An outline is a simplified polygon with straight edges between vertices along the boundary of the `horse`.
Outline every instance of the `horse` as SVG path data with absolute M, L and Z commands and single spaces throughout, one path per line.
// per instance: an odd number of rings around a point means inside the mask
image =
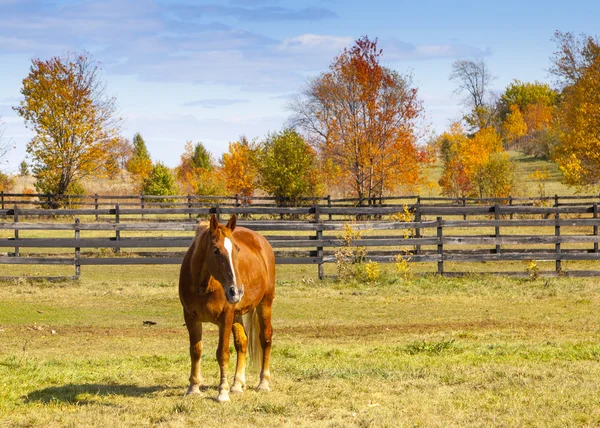
M 219 223 L 215 215 L 211 216 L 209 226 L 201 225 L 197 228 L 195 237 L 183 260 L 180 271 L 179 294 L 183 309 L 185 324 L 189 332 L 191 367 L 187 395 L 200 393 L 202 344 L 202 323 L 209 322 L 218 325 L 219 339 L 216 355 L 220 370 L 220 381 L 217 402 L 230 401 L 229 393 L 242 393 L 246 386 L 245 370 L 247 351 L 253 365 L 260 368 L 259 391 L 270 391 L 270 375 L 269 365 L 272 336 L 271 314 L 275 290 L 275 257 L 271 246 L 263 236 L 246 228 L 236 226 L 235 213 L 225 226 Z M 231 390 L 227 378 L 227 368 L 230 356 L 229 342 L 232 330 L 237 357 L 236 372 Z

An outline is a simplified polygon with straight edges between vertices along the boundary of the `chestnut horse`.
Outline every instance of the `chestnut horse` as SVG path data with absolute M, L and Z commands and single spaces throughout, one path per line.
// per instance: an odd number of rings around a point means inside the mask
M 245 387 L 246 352 L 248 351 L 250 360 L 261 367 L 258 390 L 269 391 L 270 378 L 269 363 L 272 336 L 271 311 L 275 288 L 275 260 L 272 248 L 264 237 L 243 227 L 236 227 L 236 215 L 231 216 L 226 226 L 221 225 L 213 214 L 209 227 L 199 226 L 194 241 L 185 256 L 180 270 L 179 293 L 183 307 L 185 323 L 189 332 L 191 365 L 190 383 L 187 394 L 200 393 L 200 363 L 202 352 L 202 322 L 211 322 L 219 326 L 219 342 L 216 355 L 221 375 L 217 402 L 229 401 L 229 393 L 242 393 Z M 227 378 L 227 367 L 230 356 L 229 342 L 232 331 L 237 355 L 236 371 L 231 391 Z

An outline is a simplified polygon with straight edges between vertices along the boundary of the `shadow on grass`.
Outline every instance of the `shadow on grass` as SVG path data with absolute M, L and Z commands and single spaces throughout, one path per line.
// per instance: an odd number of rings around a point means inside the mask
M 32 392 L 26 395 L 24 399 L 26 403 L 36 402 L 40 403 L 59 403 L 84 404 L 98 404 L 102 397 L 116 396 L 129 397 L 141 397 L 161 391 L 172 389 L 172 387 L 164 386 L 151 386 L 143 387 L 132 385 L 81 384 L 68 384 L 63 386 L 46 388 Z

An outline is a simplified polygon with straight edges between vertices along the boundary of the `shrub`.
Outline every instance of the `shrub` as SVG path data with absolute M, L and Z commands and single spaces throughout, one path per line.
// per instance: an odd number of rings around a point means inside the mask
M 149 195 L 166 196 L 177 195 L 177 190 L 173 176 L 168 168 L 160 162 L 159 162 L 154 165 L 152 170 L 146 179 L 145 178 L 142 184 L 142 192 Z M 170 200 L 167 198 L 158 200 L 164 202 Z

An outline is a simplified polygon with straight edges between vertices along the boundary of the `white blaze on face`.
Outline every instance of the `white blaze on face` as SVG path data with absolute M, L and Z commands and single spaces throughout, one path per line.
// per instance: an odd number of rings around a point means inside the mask
M 237 286 L 237 282 L 234 268 L 232 258 L 232 254 L 233 246 L 231 240 L 225 236 L 224 241 L 224 247 L 228 254 L 231 269 L 233 278 L 233 284 Z

